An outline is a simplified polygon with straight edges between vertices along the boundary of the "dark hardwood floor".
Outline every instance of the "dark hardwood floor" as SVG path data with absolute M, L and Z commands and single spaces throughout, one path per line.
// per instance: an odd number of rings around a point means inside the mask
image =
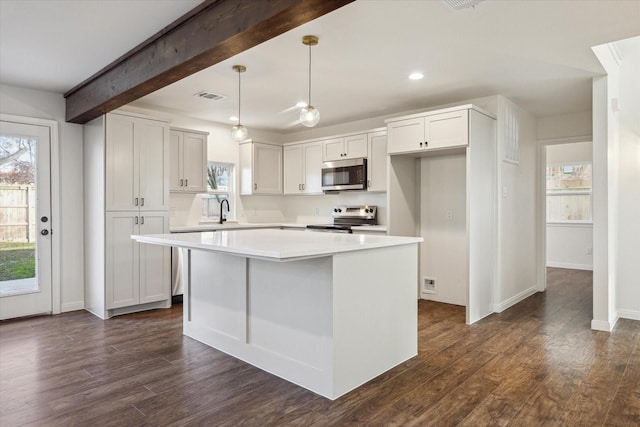
M 0 426 L 140 426 L 193 425 L 197 426 L 286 425 L 446 426 L 451 425 L 480 426 L 597 425 L 640 426 L 640 321 L 620 320 L 612 333 L 590 331 L 591 310 L 591 272 L 549 269 L 549 291 L 536 294 L 510 309 L 469 326 L 464 324 L 464 308 L 425 301 L 419 302 L 419 355 L 337 400 L 330 401 L 181 335 L 181 307 L 118 317 L 103 321 L 83 311 L 57 315 L 0 322 Z

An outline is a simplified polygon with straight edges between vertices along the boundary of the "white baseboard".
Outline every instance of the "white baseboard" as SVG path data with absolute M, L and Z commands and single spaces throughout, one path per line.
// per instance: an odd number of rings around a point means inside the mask
M 614 320 L 611 322 L 600 320 L 592 319 L 591 324 L 591 329 L 594 330 L 600 331 L 611 332 L 617 321 L 619 317 L 616 316 Z
M 497 313 L 500 313 L 525 299 L 539 291 L 535 287 L 531 287 L 500 303 L 494 304 L 493 311 Z
M 640 320 L 640 311 L 636 310 L 630 310 L 620 309 L 622 310 L 618 310 L 618 316 L 621 318 L 633 320 Z
M 73 311 L 82 310 L 85 308 L 84 305 L 84 301 L 76 301 L 74 302 L 70 302 L 61 304 L 61 313 Z
M 462 306 L 466 306 L 466 303 L 462 303 L 459 301 L 454 299 L 446 298 L 441 297 L 436 294 L 431 294 L 422 292 L 420 296 L 422 300 L 423 299 L 438 302 L 455 305 Z
M 580 264 L 568 263 L 556 262 L 552 262 L 548 261 L 546 264 L 547 267 L 560 268 L 570 269 L 583 270 L 593 271 L 593 265 Z

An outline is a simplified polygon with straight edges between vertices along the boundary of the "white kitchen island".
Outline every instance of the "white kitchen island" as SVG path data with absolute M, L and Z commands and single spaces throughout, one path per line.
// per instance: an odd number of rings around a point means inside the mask
M 417 323 L 418 243 L 423 239 L 411 237 L 342 234 L 270 229 L 132 236 L 138 242 L 183 248 L 183 274 L 186 279 L 184 294 L 184 334 L 330 399 L 335 399 L 417 354 Z

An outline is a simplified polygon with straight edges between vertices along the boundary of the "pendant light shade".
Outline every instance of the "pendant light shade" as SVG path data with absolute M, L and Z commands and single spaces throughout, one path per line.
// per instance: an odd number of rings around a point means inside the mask
M 235 65 L 231 68 L 238 73 L 238 124 L 232 127 L 231 134 L 232 139 L 238 142 L 241 142 L 247 139 L 248 135 L 248 129 L 241 124 L 241 73 L 246 72 L 246 67 L 242 65 Z
M 307 105 L 300 111 L 300 121 L 304 126 L 309 127 L 314 127 L 319 122 L 320 116 L 318 109 L 314 107 L 311 103 L 311 46 L 314 46 L 318 44 L 318 36 L 308 35 L 303 37 L 302 42 L 304 45 L 309 46 L 309 81 L 308 88 L 309 92 Z

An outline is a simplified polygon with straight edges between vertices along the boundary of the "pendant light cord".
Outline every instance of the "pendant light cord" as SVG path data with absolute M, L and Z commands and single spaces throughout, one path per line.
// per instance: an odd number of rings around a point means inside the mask
M 238 100 L 238 125 L 242 124 L 241 123 L 241 73 L 239 69 L 238 72 L 238 91 L 239 95 Z
M 308 103 L 307 107 L 310 107 L 311 105 L 311 44 L 309 44 L 309 71 L 308 69 L 309 77 L 309 86 Z

